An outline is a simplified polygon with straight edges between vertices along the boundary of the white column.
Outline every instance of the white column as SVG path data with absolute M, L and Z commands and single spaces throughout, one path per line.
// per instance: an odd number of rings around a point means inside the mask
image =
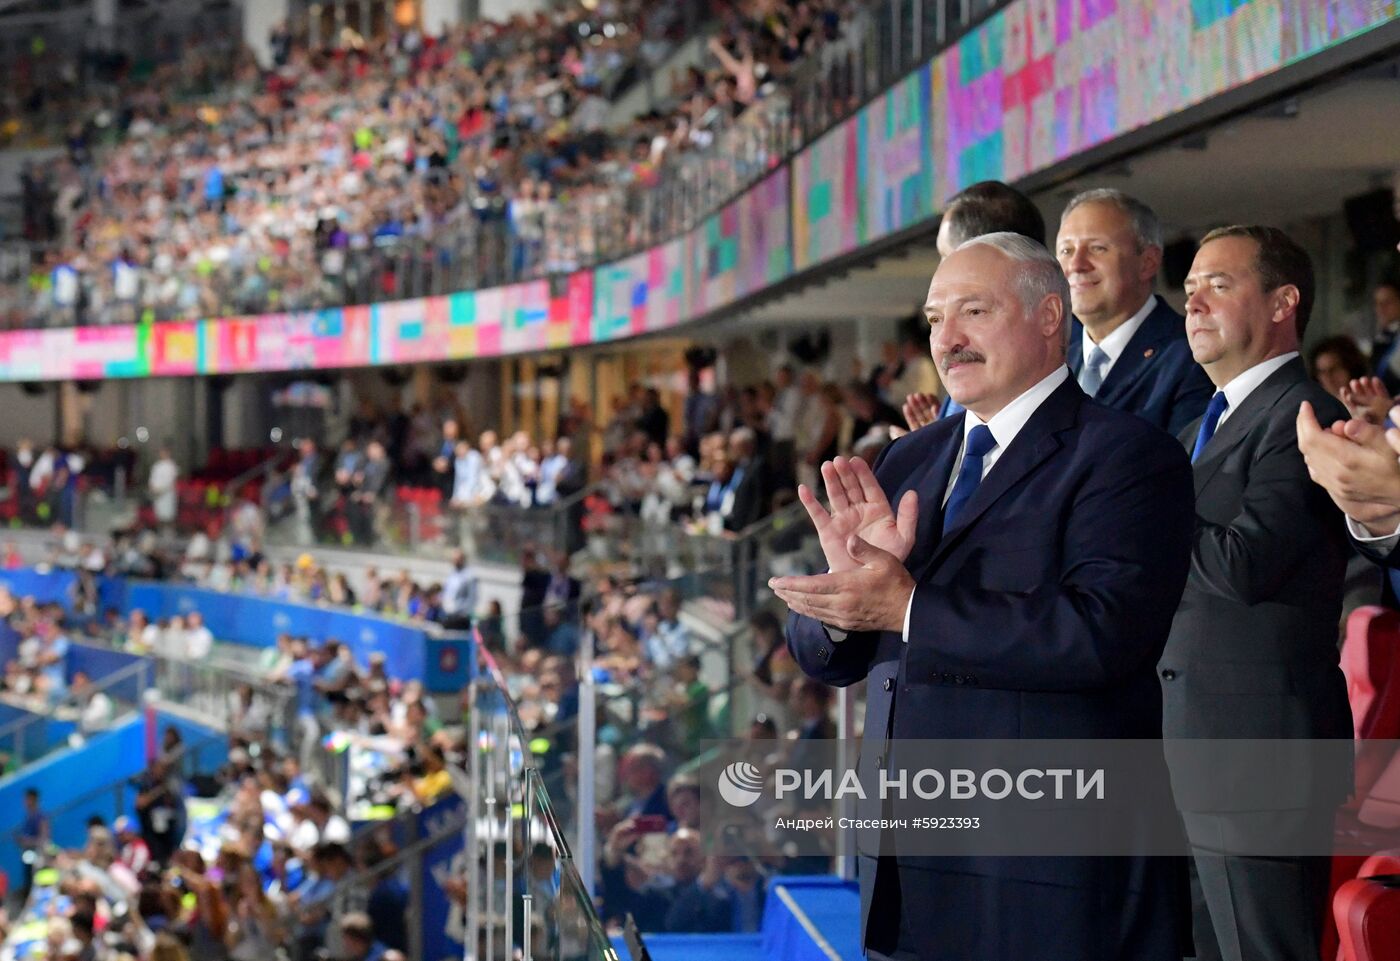
M 288 17 L 289 9 L 289 0 L 241 0 L 242 10 L 242 34 L 244 43 L 252 50 L 260 66 L 266 68 L 272 65 L 272 54 L 269 37 L 273 28 Z
M 439 37 L 449 29 L 458 25 L 462 18 L 462 0 L 421 0 L 421 25 L 426 36 Z
M 92 16 L 99 47 L 105 50 L 110 50 L 114 44 L 117 19 L 117 0 L 92 0 Z
M 507 20 L 512 16 L 518 14 L 531 14 L 541 11 L 545 5 L 543 0 L 479 0 L 480 19 L 499 22 Z

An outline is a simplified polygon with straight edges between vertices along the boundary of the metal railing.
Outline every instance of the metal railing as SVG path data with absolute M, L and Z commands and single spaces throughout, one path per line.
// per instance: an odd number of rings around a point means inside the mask
M 46 808 L 45 814 L 51 826 L 60 826 L 68 823 L 81 822 L 85 831 L 87 819 L 97 816 L 110 826 L 119 816 L 131 816 L 135 814 L 135 801 L 139 790 L 134 777 L 122 777 L 90 790 L 54 808 Z M 183 775 L 186 779 L 202 771 L 198 758 L 206 748 L 223 745 L 226 739 L 222 733 L 214 733 L 183 742 L 180 760 Z M 69 840 L 61 837 L 53 837 L 50 842 L 62 846 Z M 21 831 L 17 830 L 10 833 L 18 844 Z M 74 837 L 71 841 L 78 842 L 80 838 Z
M 111 715 L 101 726 L 83 729 L 82 705 L 75 705 L 70 694 L 55 704 L 35 705 L 29 702 L 14 705 L 28 712 L 26 716 L 17 718 L 0 728 L 0 753 L 6 754 L 17 768 L 69 746 L 71 734 L 83 736 L 105 730 L 129 715 L 139 705 L 139 695 L 150 686 L 153 673 L 152 664 L 138 661 L 117 670 L 92 684 L 90 695 L 103 694 L 112 704 Z M 117 697 L 113 695 L 135 691 L 137 696 Z

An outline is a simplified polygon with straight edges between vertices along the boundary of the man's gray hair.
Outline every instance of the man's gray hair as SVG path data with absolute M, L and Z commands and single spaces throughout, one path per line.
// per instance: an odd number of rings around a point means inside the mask
M 998 232 L 971 238 L 958 246 L 959 251 L 976 246 L 988 246 L 999 251 L 1018 265 L 1015 278 L 1017 290 L 1027 314 L 1033 311 L 1047 295 L 1057 295 L 1062 307 L 1062 347 L 1067 347 L 1069 342 L 1071 301 L 1069 284 L 1057 260 L 1043 244 L 1019 234 L 1010 232 Z
M 1153 246 L 1162 248 L 1164 243 L 1161 223 L 1152 208 L 1134 197 L 1114 188 L 1096 188 L 1079 193 L 1070 200 L 1061 215 L 1061 223 L 1078 207 L 1089 203 L 1106 204 L 1116 207 L 1128 217 L 1140 251 Z

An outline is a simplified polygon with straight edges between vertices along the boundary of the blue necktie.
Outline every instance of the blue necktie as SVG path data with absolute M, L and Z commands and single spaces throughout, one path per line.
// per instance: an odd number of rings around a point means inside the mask
M 1105 351 L 1099 346 L 1095 346 L 1088 356 L 1080 373 L 1079 384 L 1086 395 L 1093 398 L 1101 387 L 1103 380 L 1103 367 L 1109 359 Z
M 1198 460 L 1206 446 L 1215 433 L 1218 424 L 1222 416 L 1229 406 L 1228 400 L 1223 391 L 1217 391 L 1213 396 L 1208 404 L 1196 439 L 1191 458 L 1193 464 Z
M 964 455 L 955 484 L 944 508 L 942 531 L 944 535 L 951 529 L 961 508 L 971 499 L 982 480 L 984 457 L 997 445 L 992 433 L 986 425 L 977 425 L 968 433 Z

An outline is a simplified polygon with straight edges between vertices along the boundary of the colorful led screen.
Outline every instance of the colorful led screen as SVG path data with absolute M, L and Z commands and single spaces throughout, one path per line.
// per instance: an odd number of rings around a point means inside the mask
M 982 179 L 1018 180 L 1398 18 L 1400 0 L 1019 0 L 1001 10 L 922 68 L 916 70 L 686 235 L 617 262 L 563 277 L 447 296 L 338 309 L 138 326 L 0 332 L 0 381 L 36 381 L 322 369 L 463 359 L 598 343 L 671 328 L 721 309 L 805 270 L 903 230 L 927 223 L 955 191 Z

